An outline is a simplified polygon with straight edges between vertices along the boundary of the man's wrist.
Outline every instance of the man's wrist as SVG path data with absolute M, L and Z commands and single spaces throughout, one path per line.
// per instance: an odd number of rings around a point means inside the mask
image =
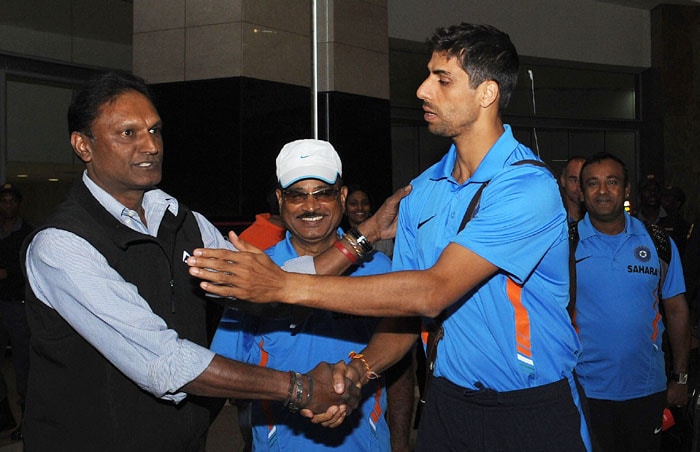
M 357 373 L 359 377 L 359 381 L 360 385 L 364 386 L 369 380 L 366 375 L 366 372 L 363 364 L 357 360 L 351 358 L 348 366 L 353 368 L 356 373 Z
M 355 227 L 348 229 L 347 234 L 352 240 L 361 250 L 363 256 L 368 254 L 373 251 L 373 245 L 371 241 L 361 232 Z
M 289 371 L 288 373 L 290 377 L 287 397 L 283 404 L 286 406 L 289 411 L 294 413 L 306 408 L 310 405 L 313 393 L 313 380 L 311 376 L 297 372 Z
M 374 227 L 373 226 L 374 217 L 371 217 L 358 225 L 355 229 L 359 231 L 369 242 L 373 244 L 382 238 L 378 235 L 378 228 Z
M 370 380 L 380 378 L 380 375 L 373 371 L 371 367 L 363 354 L 352 351 L 349 354 L 350 361 L 349 365 L 355 365 L 355 369 L 360 375 L 360 381 L 363 386 Z M 362 363 L 360 368 L 357 363 Z
M 685 385 L 687 384 L 688 376 L 689 375 L 685 372 L 672 372 L 670 378 L 670 380 L 678 384 Z

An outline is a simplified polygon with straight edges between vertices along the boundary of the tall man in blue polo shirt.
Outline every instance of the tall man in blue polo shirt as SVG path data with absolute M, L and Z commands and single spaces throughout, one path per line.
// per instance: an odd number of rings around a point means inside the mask
M 642 222 L 625 212 L 624 203 L 630 191 L 626 167 L 623 162 L 611 154 L 601 153 L 588 158 L 582 167 L 580 180 L 587 213 L 578 226 L 579 241 L 575 252 L 577 276 L 577 292 L 574 321 L 580 335 L 583 350 L 577 366 L 577 374 L 589 400 L 591 431 L 594 441 L 602 451 L 658 451 L 660 447 L 663 408 L 667 405 L 682 406 L 687 402 L 687 380 L 689 341 L 689 316 L 680 257 L 674 242 L 669 238 L 672 254 L 663 278 L 662 262 L 653 240 Z M 666 326 L 673 357 L 671 378 L 667 381 L 662 338 Z M 663 322 L 660 311 L 660 302 L 665 313 Z
M 259 302 L 280 301 L 373 316 L 395 316 L 382 322 L 367 348 L 351 358 L 347 374 L 363 384 L 401 358 L 416 339 L 418 324 L 410 316 L 443 317 L 444 337 L 438 342 L 434 373 L 421 418 L 416 450 L 500 451 L 580 451 L 588 449 L 588 432 L 581 412 L 579 395 L 572 375 L 579 351 L 579 342 L 566 310 L 568 302 L 568 239 L 566 215 L 554 176 L 540 165 L 521 161 L 538 159 L 531 150 L 516 141 L 509 126 L 500 118 L 517 83 L 518 55 L 508 35 L 490 26 L 463 24 L 437 30 L 430 40 L 433 50 L 426 79 L 417 91 L 431 133 L 452 138 L 453 145 L 442 160 L 411 182 L 412 192 L 401 201 L 392 274 L 352 278 L 283 274 L 257 253 L 230 253 L 214 250 L 195 250 L 195 257 L 188 260 L 192 274 L 225 287 L 202 282 L 203 289 Z M 354 252 L 364 255 L 373 240 L 385 238 L 378 230 L 389 219 L 381 213 L 361 224 L 354 236 L 362 246 Z M 335 247 L 316 261 L 318 273 L 325 272 L 326 259 L 342 260 L 345 252 Z M 481 198 L 470 221 L 459 231 L 467 207 L 482 186 Z M 229 273 L 204 274 L 206 265 Z

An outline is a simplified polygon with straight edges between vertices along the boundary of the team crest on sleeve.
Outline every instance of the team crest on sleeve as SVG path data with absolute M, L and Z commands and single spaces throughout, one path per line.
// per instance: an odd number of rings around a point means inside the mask
M 649 248 L 645 246 L 639 246 L 634 250 L 635 258 L 638 260 L 645 263 L 649 261 L 651 258 L 651 252 Z

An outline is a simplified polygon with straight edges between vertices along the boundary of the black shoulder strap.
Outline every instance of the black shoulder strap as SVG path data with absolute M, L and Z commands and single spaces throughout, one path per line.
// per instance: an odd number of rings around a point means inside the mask
M 575 253 L 579 240 L 578 221 L 569 223 L 569 230 L 568 234 L 569 244 L 569 274 L 570 278 L 569 291 L 570 298 L 567 307 L 567 311 L 572 319 L 573 320 L 575 311 L 576 299 L 577 276 L 576 271 Z
M 660 274 L 658 290 L 659 299 L 663 298 L 662 295 L 662 289 L 668 270 L 672 256 L 672 248 L 668 232 L 660 226 L 644 222 L 645 226 L 655 246 L 660 262 Z
M 458 232 L 462 231 L 468 222 L 471 220 L 478 205 L 483 191 L 490 181 L 489 179 L 481 185 L 470 202 L 459 227 Z M 517 166 L 526 164 L 530 164 L 546 168 L 554 175 L 550 167 L 541 161 L 532 159 L 526 159 L 515 162 L 510 166 Z M 564 195 L 560 186 L 560 194 L 562 194 L 562 200 Z
M 667 263 L 670 263 L 672 255 L 672 249 L 668 232 L 660 226 L 653 224 L 645 223 L 646 228 L 653 241 L 659 257 Z
M 459 227 L 458 232 L 461 232 L 474 215 L 474 212 L 480 201 L 481 194 L 486 186 L 491 181 L 486 181 L 481 185 L 473 197 L 469 204 L 461 222 Z

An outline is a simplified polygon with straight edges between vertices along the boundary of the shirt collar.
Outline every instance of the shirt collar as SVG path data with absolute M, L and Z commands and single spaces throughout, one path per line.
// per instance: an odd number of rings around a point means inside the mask
M 141 222 L 139 217 L 136 212 L 128 208 L 118 201 L 110 194 L 99 186 L 89 178 L 86 171 L 83 171 L 82 181 L 90 192 L 105 209 L 116 219 L 130 228 L 138 230 L 148 229 Z M 179 209 L 178 200 L 159 189 L 150 189 L 145 192 L 142 202 L 142 206 L 144 210 L 148 224 L 155 227 L 159 225 L 165 210 L 168 209 L 173 215 L 177 215 Z
M 513 136 L 511 128 L 508 124 L 503 124 L 504 132 L 494 144 L 484 157 L 476 170 L 466 182 L 484 183 L 490 180 L 505 166 L 514 150 L 519 144 L 517 140 Z M 446 155 L 434 168 L 430 177 L 434 180 L 447 179 L 456 182 L 452 175 L 457 156 L 455 144 L 453 144 Z
M 604 234 L 597 230 L 591 223 L 589 214 L 587 211 L 585 215 L 578 225 L 578 231 L 580 240 L 583 240 L 597 234 Z M 646 229 L 641 221 L 633 221 L 629 213 L 625 212 L 624 214 L 625 218 L 625 227 L 623 231 L 624 235 L 641 235 L 646 234 Z
M 288 254 L 295 257 L 299 257 L 298 254 L 291 241 L 292 237 L 292 233 L 290 230 L 286 230 L 285 235 L 285 239 L 284 241 Z M 341 238 L 345 233 L 341 227 L 338 227 L 336 231 L 337 237 Z

